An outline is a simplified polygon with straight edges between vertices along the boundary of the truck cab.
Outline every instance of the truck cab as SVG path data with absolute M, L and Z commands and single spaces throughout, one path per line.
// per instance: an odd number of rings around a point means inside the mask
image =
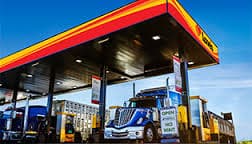
M 134 97 L 129 99 L 130 104 L 126 107 L 123 107 L 116 109 L 114 118 L 111 118 L 107 125 L 105 129 L 104 136 L 105 139 L 130 139 L 134 140 L 141 139 L 145 142 L 153 142 L 160 137 L 161 133 L 159 115 L 159 110 L 166 105 L 169 100 L 167 100 L 167 91 L 165 87 L 161 87 L 163 88 L 158 88 L 143 90 Z M 176 97 L 177 103 L 180 101 L 180 96 L 177 92 L 169 91 L 169 96 Z

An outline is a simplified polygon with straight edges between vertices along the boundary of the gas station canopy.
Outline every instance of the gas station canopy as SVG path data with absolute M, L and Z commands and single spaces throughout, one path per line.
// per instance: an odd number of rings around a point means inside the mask
M 0 60 L 0 80 L 1 88 L 13 89 L 15 85 L 15 79 L 20 76 L 19 90 L 23 91 L 27 91 L 41 95 L 45 95 L 48 91 L 50 76 L 50 71 L 54 69 L 56 76 L 55 80 L 54 93 L 62 93 L 76 89 L 87 88 L 91 87 L 91 75 L 100 75 L 100 68 L 104 65 L 108 66 L 107 76 L 108 84 L 119 83 L 137 79 L 169 73 L 173 71 L 172 56 L 178 54 L 179 49 L 182 49 L 191 69 L 215 64 L 219 64 L 218 51 L 217 47 L 201 28 L 184 9 L 177 0 L 139 0 L 125 6 L 68 30 L 54 36 L 1 59 Z

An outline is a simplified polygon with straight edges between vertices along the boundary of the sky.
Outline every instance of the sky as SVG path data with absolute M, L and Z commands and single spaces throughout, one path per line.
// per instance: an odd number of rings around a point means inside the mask
M 214 0 L 208 1 L 196 0 L 192 1 L 184 0 L 179 1 L 184 7 L 199 24 L 216 44 L 219 49 L 220 64 L 213 66 L 198 69 L 190 70 L 189 75 L 190 95 L 200 95 L 208 99 L 208 109 L 219 114 L 222 112 L 232 112 L 238 140 L 252 139 L 252 127 L 251 123 L 252 119 L 252 52 L 252 23 L 251 7 L 252 3 L 250 0 Z M 8 55 L 31 45 L 84 22 L 99 16 L 133 1 L 134 0 L 105 0 L 107 1 L 95 0 L 90 1 L 82 0 L 76 0 L 72 1 L 68 0 L 26 0 L 20 1 L 4 0 L 0 0 L 0 57 L 4 57 Z M 123 84 L 108 86 L 107 91 L 107 106 L 114 105 L 122 105 L 125 100 L 132 96 L 132 88 L 133 82 L 128 82 Z M 170 83 L 174 85 L 174 75 L 170 74 L 141 80 L 134 81 L 136 85 L 136 92 L 142 89 L 160 86 L 165 86 L 165 79 L 170 76 Z M 58 96 L 54 99 L 67 99 L 84 103 L 90 104 L 91 90 L 87 90 Z M 39 99 L 30 103 L 40 103 L 46 105 L 46 99 Z

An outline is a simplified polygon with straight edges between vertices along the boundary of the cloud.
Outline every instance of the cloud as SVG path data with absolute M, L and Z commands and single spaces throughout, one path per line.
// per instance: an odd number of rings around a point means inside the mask
M 245 88 L 252 88 L 252 78 L 251 73 L 252 71 L 251 66 L 252 64 L 248 63 L 242 63 L 244 64 L 228 65 L 219 65 L 207 68 L 197 70 L 193 70 L 189 72 L 190 76 L 189 78 L 190 82 L 190 88 L 195 90 L 204 88 L 211 89 L 221 88 L 222 89 Z
M 228 89 L 239 88 L 252 88 L 252 80 L 226 80 L 220 79 L 218 80 L 206 81 L 204 80 L 196 82 L 191 85 L 191 89 L 203 89 L 201 88 L 210 89 L 214 89 L 218 88 L 221 89 L 225 89 L 230 88 Z

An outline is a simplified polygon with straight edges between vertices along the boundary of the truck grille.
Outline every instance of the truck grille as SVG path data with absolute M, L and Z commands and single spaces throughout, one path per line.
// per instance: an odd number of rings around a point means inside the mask
M 112 136 L 117 137 L 124 137 L 128 135 L 128 132 L 112 132 Z
M 115 118 L 114 123 L 114 124 L 116 127 L 120 127 L 125 125 L 129 122 L 131 118 L 134 113 L 135 109 L 130 108 L 124 109 L 126 108 L 120 108 L 116 110 Z

